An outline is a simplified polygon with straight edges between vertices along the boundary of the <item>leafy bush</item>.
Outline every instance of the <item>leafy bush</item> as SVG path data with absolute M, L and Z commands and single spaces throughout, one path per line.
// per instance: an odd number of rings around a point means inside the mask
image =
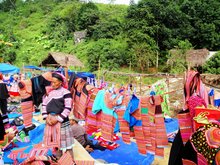
M 220 74 L 220 52 L 217 53 L 207 61 L 203 67 L 203 71 L 206 73 L 216 74 Z

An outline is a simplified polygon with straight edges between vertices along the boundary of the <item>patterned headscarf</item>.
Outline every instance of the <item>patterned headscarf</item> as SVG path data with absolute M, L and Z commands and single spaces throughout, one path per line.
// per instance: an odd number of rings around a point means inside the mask
M 61 74 L 57 72 L 53 72 L 52 75 L 52 77 L 54 77 L 61 81 L 62 82 L 62 86 L 65 88 L 68 88 L 68 84 L 66 80 L 65 76 L 64 76 Z

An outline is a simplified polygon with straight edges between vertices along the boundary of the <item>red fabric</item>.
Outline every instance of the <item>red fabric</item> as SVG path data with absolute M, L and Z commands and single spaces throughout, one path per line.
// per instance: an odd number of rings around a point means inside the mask
M 216 109 L 212 109 L 206 108 L 198 107 L 196 108 L 195 109 L 195 116 L 196 116 L 202 113 L 205 113 L 207 118 L 209 119 L 207 120 L 213 120 L 220 121 L 220 110 Z M 194 119 L 193 122 L 195 129 L 199 128 L 199 127 L 204 125 L 205 124 L 199 123 L 197 123 Z
M 192 161 L 184 159 L 182 159 L 182 161 L 183 165 L 198 165 Z
M 19 92 L 15 92 L 9 91 L 10 96 L 20 96 Z
M 192 122 L 191 117 L 189 112 L 185 113 L 179 114 L 177 116 L 179 123 L 181 135 L 183 142 L 186 143 L 189 139 L 191 135 L 193 130 L 192 129 Z

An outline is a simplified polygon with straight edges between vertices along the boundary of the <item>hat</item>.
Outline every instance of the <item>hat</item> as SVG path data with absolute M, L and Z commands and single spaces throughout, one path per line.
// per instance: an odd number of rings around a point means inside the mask
M 69 118 L 69 120 L 73 120 L 77 122 L 79 122 L 81 120 L 77 118 L 73 115 L 70 115 Z

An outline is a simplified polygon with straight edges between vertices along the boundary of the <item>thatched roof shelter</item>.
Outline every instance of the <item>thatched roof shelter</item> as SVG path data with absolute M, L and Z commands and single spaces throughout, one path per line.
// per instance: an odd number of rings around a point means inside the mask
M 192 49 L 187 51 L 186 52 L 186 62 L 187 62 L 189 66 L 193 67 L 196 66 L 196 67 L 201 66 L 206 62 L 209 57 L 209 50 L 205 49 Z M 171 54 L 178 55 L 178 53 L 181 53 L 176 49 L 171 49 L 170 52 Z
M 40 65 L 41 66 L 69 66 L 84 67 L 83 63 L 74 55 L 64 53 L 60 52 L 49 52 L 47 58 L 42 61 Z
M 206 62 L 209 55 L 209 51 L 206 49 L 199 49 L 195 50 L 188 50 L 186 53 L 186 60 L 189 65 L 193 67 L 194 66 L 201 66 Z

